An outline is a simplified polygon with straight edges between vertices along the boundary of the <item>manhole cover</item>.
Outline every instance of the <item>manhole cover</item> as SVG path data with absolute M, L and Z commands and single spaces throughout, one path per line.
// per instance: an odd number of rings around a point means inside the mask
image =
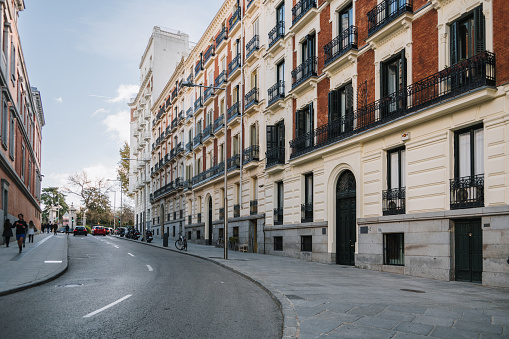
M 402 291 L 417 293 L 426 293 L 425 291 L 412 289 L 399 289 Z
M 61 284 L 55 286 L 57 287 L 78 287 L 84 285 L 80 283 L 68 283 L 66 284 Z
M 295 295 L 286 295 L 287 298 L 293 300 L 305 300 L 305 299 L 299 296 Z

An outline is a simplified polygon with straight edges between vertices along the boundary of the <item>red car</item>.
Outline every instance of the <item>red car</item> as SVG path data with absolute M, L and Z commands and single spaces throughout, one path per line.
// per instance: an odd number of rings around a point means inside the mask
M 92 235 L 101 235 L 106 236 L 107 232 L 106 228 L 102 226 L 94 226 L 91 231 Z

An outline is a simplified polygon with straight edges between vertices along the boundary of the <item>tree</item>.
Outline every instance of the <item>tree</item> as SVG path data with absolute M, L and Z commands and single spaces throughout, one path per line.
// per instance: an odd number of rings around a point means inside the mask
M 60 216 L 64 215 L 68 210 L 68 206 L 65 200 L 65 195 L 61 192 L 60 192 L 58 187 L 50 187 L 42 189 L 41 200 L 44 205 L 42 216 L 42 220 L 48 221 L 50 208 L 54 205 L 59 205 L 62 207 L 59 212 Z
M 118 176 L 121 182 L 123 192 L 129 197 L 132 198 L 133 194 L 129 192 L 129 182 L 130 160 L 129 161 L 130 153 L 130 145 L 125 141 L 123 147 L 119 151 L 120 157 L 119 166 L 117 169 Z

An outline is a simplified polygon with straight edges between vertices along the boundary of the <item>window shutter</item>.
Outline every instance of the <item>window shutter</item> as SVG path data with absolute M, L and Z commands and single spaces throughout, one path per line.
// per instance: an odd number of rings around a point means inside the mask
M 382 62 L 380 64 L 380 76 L 381 92 L 381 96 L 383 97 L 387 96 L 387 78 L 385 73 L 386 69 L 385 64 L 386 63 Z
M 276 137 L 275 139 L 276 126 L 272 125 L 268 125 L 269 126 L 266 126 L 267 145 L 267 151 L 269 151 L 276 147 L 275 142 Z
M 450 27 L 450 64 L 451 66 L 457 63 L 458 59 L 457 40 L 457 22 L 454 22 Z
M 331 103 L 332 96 L 332 92 L 329 92 L 328 95 L 328 118 L 329 124 L 332 120 L 333 121 L 331 106 L 332 102 Z
M 482 5 L 481 5 L 474 9 L 474 27 L 475 31 L 474 35 L 475 47 L 475 54 L 481 53 L 481 52 L 485 51 L 485 20 L 482 9 Z
M 400 64 L 402 76 L 402 81 L 401 88 L 398 89 L 399 93 L 399 97 L 401 98 L 401 103 L 402 107 L 399 108 L 406 108 L 406 94 L 407 74 L 407 65 L 406 60 L 405 49 L 404 48 L 401 52 L 401 60 Z
M 309 105 L 310 123 L 309 130 L 312 131 L 314 130 L 314 112 L 313 103 L 312 101 Z
M 347 116 L 352 114 L 353 112 L 353 88 L 351 83 L 345 87 L 346 97 L 346 114 Z

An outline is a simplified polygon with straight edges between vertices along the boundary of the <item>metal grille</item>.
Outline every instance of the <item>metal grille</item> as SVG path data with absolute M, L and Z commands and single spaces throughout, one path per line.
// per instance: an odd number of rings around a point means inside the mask
M 385 233 L 384 236 L 384 265 L 395 265 L 404 266 L 404 233 Z

